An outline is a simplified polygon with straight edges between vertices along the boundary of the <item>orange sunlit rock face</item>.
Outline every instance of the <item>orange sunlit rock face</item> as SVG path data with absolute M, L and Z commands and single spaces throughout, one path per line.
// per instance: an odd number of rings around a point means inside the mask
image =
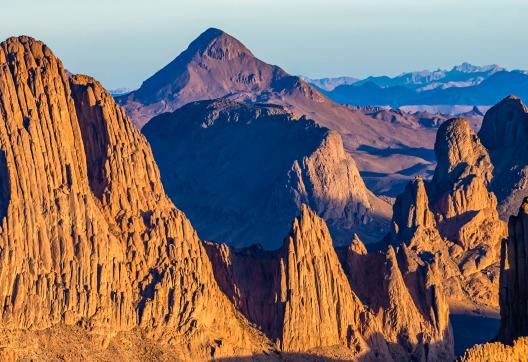
M 142 126 L 148 115 L 174 109 L 183 101 L 195 100 L 212 89 L 221 96 L 235 82 L 246 93 L 255 88 L 265 93 L 272 88 L 274 105 L 248 102 L 243 98 L 196 102 L 156 118 L 144 128 L 146 135 L 166 140 L 161 156 L 153 153 L 147 140 L 97 80 L 83 75 L 71 75 L 45 44 L 26 36 L 11 38 L 0 44 L 0 360 L 138 360 L 138 361 L 211 360 L 297 361 L 297 360 L 405 361 L 441 361 L 454 359 L 455 334 L 450 323 L 450 308 L 463 306 L 466 310 L 501 307 L 500 343 L 478 345 L 467 351 L 462 361 L 522 359 L 528 333 L 525 226 L 527 224 L 528 200 L 507 226 L 503 218 L 524 193 L 523 155 L 505 144 L 504 138 L 513 138 L 521 151 L 526 107 L 517 98 L 509 97 L 493 108 L 478 136 L 465 118 L 440 121 L 434 148 L 437 165 L 431 181 L 416 177 L 394 201 L 390 232 L 377 245 L 370 242 L 385 234 L 390 198 L 382 199 L 369 191 L 350 152 L 350 146 L 371 139 L 376 126 L 383 135 L 395 130 L 386 126 L 390 111 L 369 119 L 358 111 L 336 105 L 302 80 L 259 61 L 237 40 L 218 30 L 208 30 L 183 54 L 192 66 L 177 80 L 157 76 L 145 83 L 139 91 L 119 100 Z M 265 241 L 271 228 L 279 224 L 279 217 L 264 217 L 255 209 L 267 205 L 280 217 L 279 239 L 270 241 L 266 249 L 240 237 L 240 244 L 201 240 L 185 214 L 174 205 L 168 195 L 181 185 L 169 181 L 183 178 L 185 171 L 188 178 L 177 197 L 190 195 L 190 184 L 207 186 L 217 177 L 224 198 L 192 194 L 185 207 L 200 202 L 207 211 L 231 203 L 236 215 L 252 214 L 251 225 L 243 230 Z M 238 141 L 249 138 L 255 150 L 258 136 L 278 150 L 276 159 L 259 154 L 257 167 L 268 163 L 265 173 L 252 179 L 236 173 L 232 178 L 218 179 L 235 168 L 233 159 L 222 159 L 218 148 L 206 149 L 214 141 L 221 144 L 234 140 L 233 127 L 246 127 Z M 169 155 L 174 138 L 184 128 L 200 129 L 188 136 L 203 153 L 190 154 L 191 145 L 182 147 L 188 151 Z M 358 117 L 354 122 L 363 139 L 343 131 L 340 118 L 346 111 Z M 229 83 L 206 77 L 203 68 L 215 66 L 229 76 Z M 213 167 L 213 158 L 221 159 L 216 173 L 189 172 L 190 166 Z M 300 149 L 277 171 L 270 166 L 295 147 Z M 165 104 L 163 99 L 177 84 L 182 93 L 174 104 Z M 293 114 L 322 105 L 314 112 L 315 122 Z M 182 129 L 172 128 L 178 113 L 189 112 Z M 232 195 L 244 186 L 251 197 L 243 203 Z M 263 133 L 248 126 L 281 121 Z M 241 73 L 225 67 L 225 61 L 256 72 Z M 170 173 L 164 188 L 156 160 Z M 273 186 L 267 192 L 245 186 L 244 182 Z M 228 149 L 244 153 L 251 161 L 241 166 L 245 171 L 254 160 L 249 150 Z M 198 142 L 200 132 L 218 132 L 204 142 Z M 164 90 L 154 100 L 152 90 Z M 180 68 L 181 59 L 167 69 Z M 221 230 L 221 216 L 214 227 Z M 292 102 L 293 110 L 280 102 Z
M 139 328 L 150 338 L 160 341 L 171 341 L 177 355 L 207 357 L 268 351 L 269 343 L 238 314 L 216 285 L 207 255 L 190 223 L 164 194 L 158 171 L 147 142 L 98 82 L 86 76 L 67 76 L 62 64 L 44 44 L 28 37 L 10 38 L 0 46 L 0 139 L 2 178 L 2 223 L 0 235 L 0 303 L 2 312 L 0 322 L 3 329 L 37 330 L 64 325 L 76 325 L 96 334 L 108 335 Z
M 488 189 L 492 179 L 493 166 L 486 150 L 466 120 L 458 118 L 450 120 L 442 124 L 438 131 L 435 147 L 438 163 L 432 180 L 425 182 L 421 178 L 409 183 L 404 193 L 397 198 L 393 212 L 393 226 L 389 239 L 393 245 L 405 244 L 429 263 L 437 265 L 443 282 L 443 291 L 451 302 L 464 305 L 469 309 L 481 306 L 494 308 L 498 308 L 499 266 L 501 241 L 507 234 L 506 223 L 499 219 L 496 196 Z

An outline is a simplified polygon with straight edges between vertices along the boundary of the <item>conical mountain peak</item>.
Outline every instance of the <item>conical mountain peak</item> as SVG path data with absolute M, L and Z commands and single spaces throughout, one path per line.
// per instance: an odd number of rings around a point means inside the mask
M 187 51 L 200 56 L 207 56 L 219 60 L 228 60 L 231 58 L 242 55 L 253 56 L 250 50 L 243 45 L 239 40 L 219 29 L 215 28 L 209 28 L 194 40 L 188 47 Z

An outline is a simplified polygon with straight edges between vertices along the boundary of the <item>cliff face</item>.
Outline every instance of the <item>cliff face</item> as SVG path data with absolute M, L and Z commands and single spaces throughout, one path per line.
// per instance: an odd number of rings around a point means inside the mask
M 528 196 L 528 148 L 526 140 L 528 139 L 528 110 L 519 98 L 512 96 L 506 98 L 490 109 L 486 114 L 479 135 L 483 145 L 487 148 L 494 166 L 493 179 L 491 186 L 499 201 L 499 212 L 502 218 L 506 220 L 516 213 L 522 202 L 524 197 Z
M 525 199 L 521 206 L 517 216 L 511 216 L 509 222 L 509 236 L 503 243 L 501 265 L 500 301 L 501 313 L 501 325 L 499 335 L 499 339 L 505 343 L 511 344 L 516 338 L 528 335 L 528 282 L 526 278 L 527 256 L 527 245 L 525 236 L 528 232 L 526 225 L 528 218 L 528 199 Z
M 0 287 L 1 329 L 30 331 L 61 325 L 79 325 L 95 333 L 110 334 L 139 327 L 153 340 L 172 344 L 176 355 L 191 355 L 203 358 L 268 350 L 266 339 L 244 321 L 217 287 L 207 255 L 190 223 L 164 194 L 150 147 L 106 91 L 93 79 L 82 76 L 67 77 L 61 63 L 45 45 L 29 37 L 10 38 L 0 45 L 0 168 L 1 172 Z
M 393 225 L 390 240 L 397 245 L 405 244 L 420 256 L 422 260 L 431 262 L 431 256 L 439 264 L 441 273 L 446 281 L 444 291 L 449 298 L 461 302 L 467 302 L 497 307 L 498 303 L 497 299 L 500 244 L 507 232 L 505 223 L 500 220 L 496 208 L 497 202 L 493 193 L 489 191 L 493 170 L 489 156 L 477 137 L 464 119 L 453 119 L 443 124 L 438 131 L 435 147 L 438 164 L 432 181 L 427 184 L 420 180 L 410 183 L 404 193 L 398 197 L 394 207 Z
M 493 168 L 486 150 L 481 144 L 478 138 L 465 119 L 458 118 L 444 123 L 438 130 L 435 145 L 435 152 L 438 162 L 432 182 L 433 208 L 442 220 L 452 219 L 473 211 L 477 211 L 488 208 L 495 209 L 497 204 L 495 197 L 492 193 L 488 192 L 487 187 L 491 181 Z
M 390 206 L 367 190 L 354 161 L 346 152 L 339 134 L 317 125 L 313 121 L 295 117 L 283 107 L 271 105 L 248 105 L 231 101 L 218 100 L 191 103 L 170 114 L 165 114 L 151 120 L 142 130 L 151 144 L 169 196 L 189 217 L 201 237 L 238 246 L 247 246 L 258 242 L 268 249 L 278 248 L 289 229 L 291 221 L 299 212 L 301 204 L 305 203 L 328 222 L 334 241 L 339 244 L 347 242 L 350 234 L 355 232 L 368 241 L 378 241 L 387 231 Z
M 401 251 L 397 254 L 391 246 L 385 253 L 374 253 L 368 254 L 356 252 L 357 248 L 352 245 L 339 253 L 352 289 L 374 314 L 382 327 L 383 334 L 389 343 L 389 348 L 395 360 L 406 360 L 410 358 L 421 361 L 432 360 L 449 360 L 453 354 L 453 337 L 449 321 L 449 309 L 440 286 L 442 282 L 434 271 L 430 270 L 426 264 L 417 261 L 415 256 Z
M 466 351 L 461 361 L 525 361 L 528 350 L 528 341 L 526 337 L 528 333 L 528 282 L 526 277 L 527 259 L 527 245 L 526 240 L 528 216 L 528 198 L 525 198 L 520 208 L 517 216 L 511 216 L 508 225 L 509 233 L 508 238 L 503 240 L 501 256 L 500 297 L 500 306 L 501 322 L 497 342 L 474 346 Z
M 494 193 L 488 190 L 492 179 L 493 167 L 485 148 L 481 144 L 478 138 L 464 119 L 456 119 L 446 123 L 439 128 L 435 149 L 439 161 L 432 182 L 433 203 L 432 208 L 438 219 L 438 227 L 442 235 L 456 244 L 457 248 L 453 248 L 452 255 L 465 275 L 469 275 L 477 271 L 483 270 L 492 264 L 496 264 L 499 258 L 501 240 L 506 236 L 506 224 L 500 220 L 497 211 L 497 202 Z
M 234 249 L 212 243 L 207 243 L 207 249 L 213 261 L 215 275 L 222 289 L 244 315 L 287 351 L 300 351 L 304 348 L 333 349 L 339 346 L 348 350 L 348 359 L 366 355 L 370 358 L 404 360 L 412 357 L 419 361 L 451 359 L 453 355 L 453 341 L 448 319 L 448 308 L 438 287 L 438 280 L 433 279 L 425 266 L 408 267 L 412 262 L 405 262 L 406 268 L 401 267 L 392 248 L 385 254 L 367 254 L 363 243 L 356 237 L 350 246 L 336 253 L 324 221 L 303 205 L 300 217 L 295 219 L 289 236 L 285 240 L 282 248 L 272 252 L 254 248 L 244 249 Z M 246 271 L 247 265 L 253 265 L 249 275 Z

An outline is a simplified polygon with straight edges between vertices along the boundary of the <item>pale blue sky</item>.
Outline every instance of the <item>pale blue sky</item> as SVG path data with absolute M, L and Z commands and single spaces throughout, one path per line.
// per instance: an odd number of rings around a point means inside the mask
M 404 71 L 450 67 L 464 61 L 480 64 L 496 63 L 509 68 L 528 69 L 528 0 L 257 0 L 16 0 L 0 0 L 0 39 L 13 35 L 27 34 L 45 41 L 71 71 L 93 75 L 109 88 L 136 86 L 175 57 L 197 36 L 208 27 L 218 27 L 236 37 L 264 61 L 282 66 L 287 72 L 315 77 L 344 75 L 359 76 L 386 74 L 395 75 Z

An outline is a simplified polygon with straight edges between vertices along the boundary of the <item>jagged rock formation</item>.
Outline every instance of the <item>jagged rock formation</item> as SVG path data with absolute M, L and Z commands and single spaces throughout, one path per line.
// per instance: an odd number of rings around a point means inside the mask
M 226 100 L 192 102 L 173 113 L 167 113 L 154 118 L 142 130 L 151 144 L 168 195 L 189 217 L 201 237 L 236 246 L 247 246 L 258 242 L 268 249 L 278 248 L 290 228 L 291 220 L 298 214 L 301 204 L 305 203 L 327 221 L 336 243 L 348 242 L 350 233 L 355 232 L 368 242 L 379 241 L 387 231 L 391 206 L 368 191 L 351 156 L 344 151 L 341 136 L 304 118 L 298 119 L 282 107 L 274 105 L 248 105 Z
M 505 343 L 511 344 L 517 338 L 523 336 L 528 336 L 528 282 L 526 276 L 526 270 L 528 262 L 526 257 L 527 253 L 526 236 L 528 232 L 526 224 L 528 220 L 528 198 L 524 200 L 517 216 L 511 216 L 509 222 L 509 236 L 503 243 L 501 262 L 500 305 L 501 309 L 501 325 L 499 335 L 499 339 Z
M 389 240 L 395 245 L 405 244 L 423 260 L 432 263 L 438 263 L 444 281 L 444 291 L 451 301 L 465 302 L 469 301 L 476 304 L 497 307 L 500 242 L 506 234 L 506 224 L 500 220 L 496 208 L 497 202 L 493 193 L 488 190 L 492 177 L 493 167 L 485 149 L 464 119 L 452 119 L 439 127 L 435 149 L 438 161 L 433 179 L 429 184 L 419 179 L 408 185 L 405 192 L 397 198 L 394 208 L 393 225 Z
M 123 106 L 136 125 L 141 128 L 153 117 L 165 112 L 172 112 L 190 102 L 223 98 L 249 103 L 270 103 L 283 106 L 297 115 L 305 115 L 319 124 L 341 134 L 346 151 L 352 154 L 360 170 L 369 172 L 372 187 L 393 196 L 397 195 L 406 181 L 422 172 L 424 167 L 434 164 L 434 155 L 432 149 L 436 128 L 418 122 L 393 123 L 384 119 L 374 118 L 350 107 L 335 103 L 299 77 L 290 75 L 279 67 L 268 64 L 258 59 L 238 40 L 218 29 L 208 29 L 190 44 L 188 48 L 166 66 L 144 82 L 139 89 L 117 98 L 118 103 Z
M 0 285 L 0 326 L 5 336 L 20 330 L 28 332 L 65 325 L 78 325 L 86 330 L 108 336 L 138 328 L 149 338 L 172 346 L 174 356 L 204 358 L 259 352 L 271 348 L 265 338 L 245 321 L 218 288 L 206 253 L 190 223 L 164 193 L 149 145 L 101 85 L 89 77 L 75 76 L 68 78 L 61 63 L 45 45 L 28 37 L 10 38 L 0 45 L 0 168 L 1 172 Z M 24 357 L 24 344 L 11 347 L 20 350 Z
M 0 347 L 1 359 L 99 359 L 146 360 L 204 359 L 255 355 L 255 359 L 272 360 L 283 358 L 276 350 L 299 352 L 367 361 L 399 359 L 413 356 L 420 360 L 452 358 L 452 343 L 445 304 L 435 282 L 421 267 L 401 269 L 394 253 L 389 251 L 385 268 L 390 271 L 386 287 L 389 306 L 387 312 L 371 311 L 350 287 L 350 281 L 337 256 L 325 222 L 304 206 L 281 250 L 270 252 L 253 247 L 239 256 L 225 246 L 201 242 L 187 218 L 165 195 L 149 144 L 100 84 L 88 76 L 66 74 L 61 63 L 44 44 L 28 37 L 11 38 L 0 44 Z M 303 178 L 325 167 L 327 152 L 337 152 L 347 171 L 352 165 L 331 133 L 321 140 L 322 146 L 307 158 Z M 365 255 L 365 246 L 356 238 L 349 251 Z M 417 307 L 402 311 L 403 303 L 412 303 Z M 321 177 L 321 189 L 333 182 Z M 404 284 L 417 286 L 404 292 Z
M 362 302 L 374 313 L 382 328 L 384 337 L 390 342 L 390 350 L 395 360 L 447 360 L 451 358 L 453 345 L 453 338 L 448 318 L 449 314 L 448 306 L 440 287 L 442 281 L 437 278 L 438 273 L 431 271 L 429 266 L 419 260 L 402 248 L 397 255 L 391 245 L 385 253 L 373 253 L 367 254 L 355 239 L 350 246 L 339 252 L 353 291 L 357 293 Z
M 482 143 L 488 150 L 494 167 L 493 178 L 491 186 L 499 201 L 499 212 L 502 218 L 507 220 L 509 216 L 514 215 L 520 206 L 524 197 L 528 196 L 528 110 L 519 98 L 512 96 L 506 98 L 489 110 L 486 114 L 479 135 Z
M 500 302 L 501 323 L 497 342 L 474 346 L 465 353 L 461 361 L 525 361 L 528 353 L 528 309 L 528 282 L 526 276 L 526 269 L 528 265 L 526 236 L 528 232 L 528 198 L 525 198 L 520 208 L 517 216 L 511 216 L 508 225 L 509 233 L 508 238 L 503 241 L 501 257 Z
M 483 361 L 490 362 L 501 362 L 505 361 L 514 362 L 524 362 L 527 360 L 528 350 L 528 338 L 523 337 L 516 340 L 512 346 L 506 345 L 499 342 L 480 344 L 482 345 L 477 345 L 467 350 L 462 357 L 456 360 L 460 362 L 479 362 Z
M 486 151 L 465 120 L 459 119 L 445 123 L 439 130 L 435 149 L 438 159 L 438 164 L 431 185 L 433 198 L 432 207 L 438 221 L 438 227 L 442 235 L 446 237 L 462 249 L 457 251 L 456 257 L 460 262 L 461 269 L 465 275 L 484 269 L 490 265 L 496 263 L 499 258 L 500 242 L 506 234 L 505 224 L 498 219 L 496 196 L 488 188 L 492 178 L 493 167 Z
M 244 315 L 287 351 L 298 351 L 310 346 L 322 350 L 339 345 L 349 350 L 349 358 L 369 357 L 378 360 L 448 360 L 453 358 L 453 341 L 448 319 L 448 307 L 438 287 L 438 280 L 431 279 L 435 274 L 428 271 L 426 266 L 416 266 L 409 260 L 402 258 L 405 267 L 401 267 L 392 248 L 386 253 L 367 254 L 364 244 L 355 236 L 350 246 L 340 251 L 341 261 L 332 245 L 332 240 L 324 222 L 303 204 L 300 216 L 294 220 L 291 232 L 281 248 L 275 251 L 265 251 L 256 247 L 237 249 L 209 242 L 206 247 L 213 263 L 216 277 L 222 289 Z

